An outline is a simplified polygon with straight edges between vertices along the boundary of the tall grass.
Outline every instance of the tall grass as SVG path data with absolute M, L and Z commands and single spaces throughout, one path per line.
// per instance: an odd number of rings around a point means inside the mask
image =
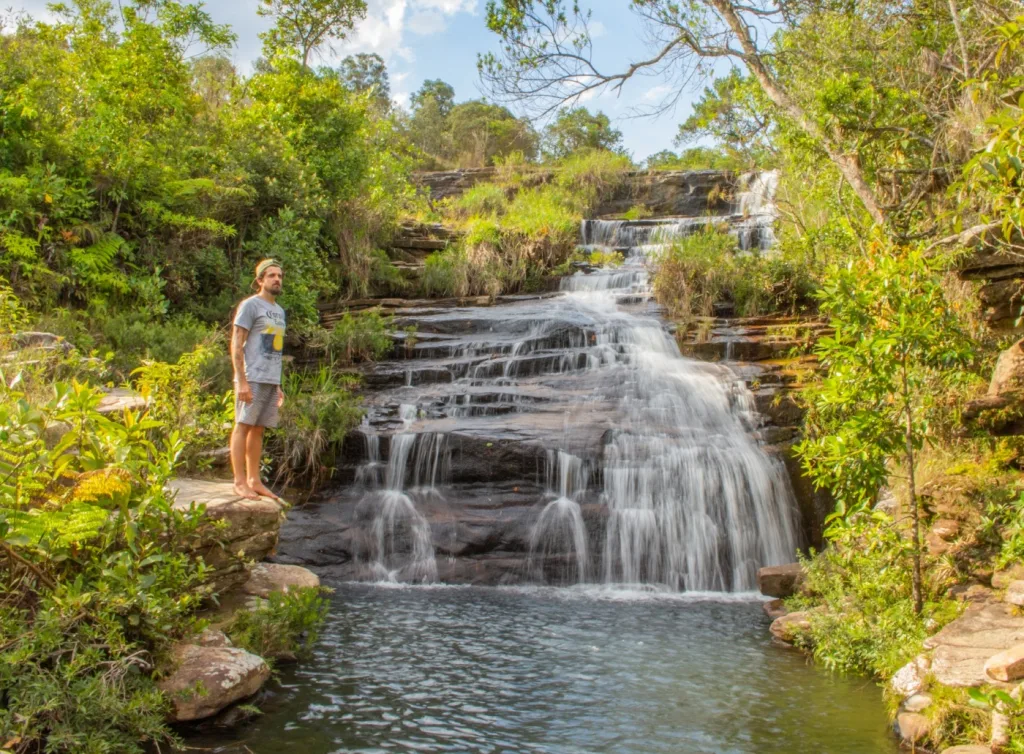
M 350 375 L 340 375 L 330 363 L 313 370 L 293 370 L 286 372 L 282 386 L 286 398 L 282 407 L 280 426 L 270 432 L 266 448 L 273 461 L 275 482 L 290 487 L 300 486 L 307 494 L 313 495 L 332 476 L 338 451 L 347 433 L 360 424 L 363 414 L 358 397 L 353 392 L 358 384 L 358 378 Z
M 696 318 L 712 316 L 715 304 L 731 304 L 735 314 L 741 316 L 781 312 L 795 312 L 811 306 L 811 295 L 815 285 L 810 273 L 801 262 L 786 255 L 739 251 L 735 238 L 709 223 L 699 231 L 671 245 L 656 258 L 653 284 L 655 296 L 673 318 L 686 323 Z

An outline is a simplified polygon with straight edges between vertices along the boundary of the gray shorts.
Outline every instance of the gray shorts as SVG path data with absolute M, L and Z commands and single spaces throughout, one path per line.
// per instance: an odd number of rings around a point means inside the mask
M 252 401 L 248 403 L 236 400 L 235 413 L 235 420 L 237 424 L 241 424 L 271 428 L 276 427 L 279 419 L 278 398 L 279 385 L 267 383 L 249 383 L 252 394 Z

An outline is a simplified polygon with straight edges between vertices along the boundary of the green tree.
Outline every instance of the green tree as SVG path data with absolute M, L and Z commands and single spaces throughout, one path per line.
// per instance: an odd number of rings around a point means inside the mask
M 711 87 L 705 88 L 701 97 L 693 106 L 693 112 L 680 127 L 674 144 L 681 147 L 691 145 L 697 140 L 710 138 L 738 163 L 744 163 L 749 167 L 767 167 L 775 150 L 772 140 L 770 106 L 764 99 L 759 86 L 754 79 L 733 67 L 728 76 L 715 79 Z
M 603 112 L 591 113 L 584 107 L 562 109 L 557 115 L 554 121 L 545 127 L 543 133 L 542 150 L 545 157 L 554 160 L 561 159 L 582 150 L 604 150 L 622 153 L 622 132 L 611 127 L 610 119 Z
M 480 100 L 471 100 L 454 106 L 447 119 L 450 142 L 455 153 L 451 155 L 461 167 L 485 166 L 492 164 L 495 159 L 518 151 L 531 161 L 536 156 L 538 137 L 528 120 L 516 118 L 507 108 Z
M 411 104 L 414 114 L 421 108 L 429 102 L 434 102 L 441 118 L 447 118 L 454 106 L 455 93 L 452 86 L 440 79 L 425 80 L 420 89 L 411 96 Z
M 269 53 L 267 57 L 272 59 L 274 50 L 293 50 L 297 52 L 304 68 L 308 69 L 310 56 L 323 46 L 345 38 L 357 20 L 366 17 L 366 0 L 262 0 L 257 9 L 259 15 L 273 18 L 276 24 L 270 31 L 260 34 Z
M 361 93 L 370 92 L 375 100 L 383 111 L 389 110 L 391 102 L 391 97 L 389 77 L 384 60 L 376 53 L 360 53 L 353 56 L 348 56 L 342 60 L 338 70 L 339 75 L 343 84 L 352 91 Z
M 929 436 L 929 409 L 940 385 L 955 383 L 973 357 L 973 346 L 942 285 L 940 263 L 924 256 L 920 249 L 901 249 L 874 242 L 868 256 L 831 270 L 819 294 L 822 313 L 827 316 L 835 334 L 819 340 L 814 350 L 827 374 L 809 390 L 808 437 L 796 448 L 808 473 L 818 486 L 830 489 L 837 499 L 837 511 L 829 516 L 830 536 L 838 536 L 849 516 L 868 509 L 893 471 L 892 464 L 900 461 L 906 474 L 911 529 L 912 583 L 915 612 L 921 613 L 923 601 L 922 589 L 920 515 L 916 484 L 918 454 Z

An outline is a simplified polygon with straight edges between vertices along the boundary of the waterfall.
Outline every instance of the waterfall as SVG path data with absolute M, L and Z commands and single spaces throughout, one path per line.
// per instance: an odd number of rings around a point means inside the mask
M 366 559 L 371 572 L 378 581 L 429 583 L 437 580 L 437 569 L 431 529 L 427 520 L 417 508 L 412 495 L 437 494 L 437 484 L 444 475 L 448 458 L 445 435 L 438 433 L 415 433 L 406 431 L 391 436 L 388 462 L 383 469 L 383 489 L 381 482 L 380 437 L 366 431 L 367 460 L 357 469 L 356 480 L 368 488 L 359 506 L 370 518 L 370 540 Z M 398 410 L 407 431 L 416 417 L 416 407 L 404 403 Z M 407 487 L 406 478 L 410 465 L 412 469 L 412 484 Z
M 527 568 L 532 578 L 541 581 L 552 581 L 562 584 L 586 583 L 589 579 L 590 571 L 586 528 L 584 523 L 580 506 L 574 497 L 587 491 L 587 472 L 583 460 L 566 452 L 549 450 L 547 454 L 547 488 L 554 498 L 545 505 L 531 532 L 529 557 Z
M 449 557 L 446 574 L 462 559 L 473 562 L 472 578 L 520 559 L 502 581 L 528 575 L 531 580 L 558 583 L 652 584 L 685 591 L 748 591 L 756 588 L 757 568 L 793 561 L 799 537 L 799 516 L 784 467 L 755 440 L 760 421 L 751 392 L 730 366 L 685 359 L 651 303 L 648 261 L 665 246 L 712 223 L 728 223 L 744 248 L 759 249 L 770 240 L 776 174 L 742 176 L 731 215 L 623 221 L 586 220 L 580 228 L 583 249 L 623 251 L 624 263 L 616 268 L 585 268 L 561 281 L 561 291 L 551 296 L 512 296 L 489 307 L 429 307 L 414 312 L 421 339 L 406 360 L 376 366 L 371 377 L 392 389 L 376 394 L 366 428 L 366 461 L 355 474 L 364 491 L 357 514 L 367 521 L 364 559 L 381 579 L 421 581 L 436 580 L 437 571 L 429 515 Z M 460 481 L 452 482 L 450 437 L 458 437 Z M 544 472 L 522 492 L 531 465 Z
M 733 591 L 755 589 L 758 566 L 791 560 L 798 541 L 791 490 L 782 463 L 767 456 L 750 434 L 758 423 L 751 395 L 739 379 L 725 368 L 682 358 L 675 342 L 657 320 L 618 311 L 598 273 L 571 277 L 564 286 L 582 307 L 592 310 L 601 323 L 595 334 L 595 347 L 614 348 L 626 376 L 618 403 L 620 420 L 604 445 L 600 474 L 603 484 L 601 500 L 609 508 L 603 553 L 603 578 L 606 583 L 654 582 L 674 588 L 701 591 Z M 643 255 L 630 255 L 626 266 L 643 266 Z

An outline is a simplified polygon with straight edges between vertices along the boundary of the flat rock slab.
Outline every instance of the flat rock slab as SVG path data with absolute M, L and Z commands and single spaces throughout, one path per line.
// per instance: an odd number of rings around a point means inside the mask
M 1004 596 L 1004 601 L 1015 606 L 1024 606 L 1024 581 L 1020 580 L 1014 580 L 1008 585 Z
M 1002 602 L 971 605 L 962 616 L 925 641 L 925 648 L 933 649 L 931 671 L 938 682 L 951 687 L 975 687 L 993 681 L 985 672 L 985 662 L 993 656 L 1024 642 L 1024 618 L 1013 615 L 1011 607 Z
M 960 745 L 944 749 L 940 754 L 992 754 L 992 750 L 988 747 L 979 745 Z
M 141 395 L 129 389 L 121 388 L 114 388 L 107 391 L 97 408 L 98 412 L 105 415 L 120 413 L 126 410 L 137 411 L 145 410 L 148 406 L 148 400 Z
M 173 671 L 156 685 L 171 699 L 173 709 L 170 718 L 174 723 L 204 719 L 219 712 L 231 704 L 254 694 L 270 676 L 270 669 L 260 657 L 238 648 L 222 646 L 201 646 L 194 644 L 182 644 L 172 649 Z

